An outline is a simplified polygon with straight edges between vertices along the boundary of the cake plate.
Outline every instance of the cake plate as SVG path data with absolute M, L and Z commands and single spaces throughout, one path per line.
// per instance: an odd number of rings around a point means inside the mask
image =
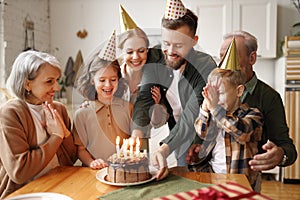
M 96 173 L 96 178 L 101 182 L 109 185 L 118 186 L 132 186 L 139 185 L 150 182 L 151 181 L 155 179 L 156 178 L 157 170 L 151 170 L 150 173 L 152 176 L 150 179 L 142 181 L 130 183 L 114 183 L 106 180 L 107 172 L 107 168 L 107 167 L 100 170 Z
M 62 194 L 50 192 L 39 192 L 37 193 L 32 193 L 24 194 L 9 198 L 6 200 L 73 200 L 72 198 Z

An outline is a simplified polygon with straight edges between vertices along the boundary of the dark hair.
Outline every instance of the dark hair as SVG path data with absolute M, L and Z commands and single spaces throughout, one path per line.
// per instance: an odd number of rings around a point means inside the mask
M 191 10 L 187 9 L 187 13 L 182 17 L 178 19 L 165 19 L 165 17 L 163 17 L 161 23 L 164 28 L 167 28 L 172 30 L 176 30 L 181 27 L 185 25 L 187 25 L 190 29 L 192 31 L 193 35 L 196 35 L 196 32 L 198 24 L 198 18 Z
M 97 98 L 97 93 L 94 85 L 93 85 L 91 80 L 93 79 L 97 71 L 98 71 L 103 68 L 108 68 L 106 67 L 112 66 L 117 72 L 117 73 L 119 80 L 122 76 L 119 63 L 118 64 L 117 60 L 113 61 L 108 61 L 104 60 L 99 57 L 98 56 L 99 52 L 97 52 L 87 64 L 83 68 L 83 69 L 82 73 L 78 79 L 76 85 L 79 92 L 86 98 L 90 100 L 96 100 Z

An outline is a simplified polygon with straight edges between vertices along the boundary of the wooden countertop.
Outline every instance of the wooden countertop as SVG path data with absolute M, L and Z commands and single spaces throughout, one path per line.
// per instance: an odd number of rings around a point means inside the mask
M 92 170 L 91 168 L 83 167 L 68 167 L 64 166 L 55 168 L 45 175 L 29 183 L 23 187 L 8 196 L 9 197 L 13 197 L 19 195 L 28 193 L 41 192 L 53 192 L 63 194 L 68 196 L 76 200 L 96 200 L 100 196 L 115 190 L 116 190 L 122 187 L 113 186 L 102 183 L 96 179 L 97 170 Z M 190 179 L 205 183 L 217 184 L 224 183 L 228 181 L 236 182 L 250 189 L 252 189 L 245 175 L 241 174 L 219 174 L 211 173 L 189 172 L 185 168 L 178 167 L 170 169 L 170 173 Z

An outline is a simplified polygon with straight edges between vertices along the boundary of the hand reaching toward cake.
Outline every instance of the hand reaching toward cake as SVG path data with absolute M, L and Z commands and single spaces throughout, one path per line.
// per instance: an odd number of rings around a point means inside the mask
M 154 153 L 153 161 L 153 165 L 159 169 L 156 178 L 157 180 L 161 180 L 167 177 L 168 173 L 169 173 L 166 159 L 169 154 L 169 149 L 168 145 L 164 144 Z
M 90 163 L 90 167 L 93 169 L 101 169 L 107 167 L 108 165 L 106 162 L 101 159 L 96 159 Z

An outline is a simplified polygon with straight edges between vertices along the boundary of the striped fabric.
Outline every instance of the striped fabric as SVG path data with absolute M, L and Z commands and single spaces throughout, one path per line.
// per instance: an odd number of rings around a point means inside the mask
M 256 192 L 252 191 L 237 183 L 233 182 L 229 182 L 221 184 L 220 184 L 204 188 L 193 190 L 188 191 L 175 194 L 157 198 L 153 199 L 155 200 L 250 200 L 248 199 L 255 200 L 270 200 L 270 198 Z

